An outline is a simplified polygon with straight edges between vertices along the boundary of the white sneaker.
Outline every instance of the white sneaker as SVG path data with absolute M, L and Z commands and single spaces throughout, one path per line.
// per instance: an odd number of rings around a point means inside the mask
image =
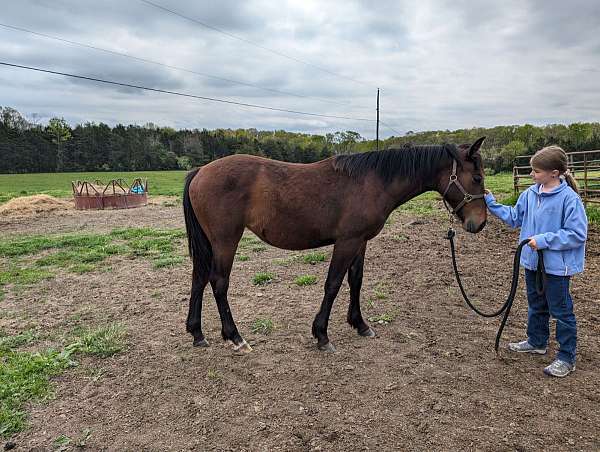
M 548 348 L 537 348 L 532 346 L 527 340 L 523 340 L 525 341 L 509 343 L 507 348 L 511 351 L 521 353 L 525 353 L 542 354 L 540 355 L 546 354 Z
M 559 359 L 555 359 L 548 367 L 544 368 L 544 372 L 546 375 L 558 377 L 560 378 L 565 377 L 574 371 L 575 371 L 575 364 L 571 364 L 565 361 Z

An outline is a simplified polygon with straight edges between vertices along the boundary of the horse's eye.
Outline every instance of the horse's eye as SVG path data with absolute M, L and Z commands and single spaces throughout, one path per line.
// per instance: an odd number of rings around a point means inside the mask
M 480 184 L 482 182 L 483 178 L 479 175 L 474 175 L 473 177 L 473 181 L 478 184 Z

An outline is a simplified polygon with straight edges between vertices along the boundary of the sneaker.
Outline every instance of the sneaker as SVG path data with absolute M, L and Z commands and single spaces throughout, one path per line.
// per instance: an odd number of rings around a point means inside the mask
M 575 364 L 571 364 L 565 361 L 559 359 L 555 359 L 548 367 L 544 368 L 544 372 L 546 375 L 558 377 L 565 377 L 574 371 L 575 371 Z
M 527 340 L 523 340 L 525 341 L 509 343 L 508 348 L 510 351 L 522 353 L 546 354 L 547 348 L 537 348 L 531 345 Z

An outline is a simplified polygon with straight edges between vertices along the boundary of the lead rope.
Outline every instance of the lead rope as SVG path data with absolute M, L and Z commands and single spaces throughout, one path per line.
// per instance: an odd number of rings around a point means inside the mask
M 529 243 L 529 238 L 520 242 L 515 253 L 513 261 L 513 272 L 510 292 L 504 304 L 496 311 L 492 313 L 485 313 L 481 311 L 473 305 L 465 291 L 459 274 L 456 259 L 454 239 L 456 233 L 452 227 L 450 227 L 446 237 L 450 243 L 452 263 L 456 279 L 462 295 L 467 305 L 480 316 L 488 318 L 496 317 L 505 313 L 496 336 L 494 350 L 498 353 L 500 339 L 511 309 L 515 296 L 519 278 L 519 263 L 523 247 Z M 538 257 L 538 265 L 536 273 L 536 290 L 539 295 L 543 295 L 546 287 L 546 277 L 542 251 L 537 249 Z

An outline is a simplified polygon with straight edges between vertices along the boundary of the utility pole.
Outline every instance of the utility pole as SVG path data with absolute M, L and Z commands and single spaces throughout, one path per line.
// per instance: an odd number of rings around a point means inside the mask
M 379 150 L 379 89 L 378 87 L 377 94 L 377 113 L 376 132 L 376 148 L 378 152 Z

